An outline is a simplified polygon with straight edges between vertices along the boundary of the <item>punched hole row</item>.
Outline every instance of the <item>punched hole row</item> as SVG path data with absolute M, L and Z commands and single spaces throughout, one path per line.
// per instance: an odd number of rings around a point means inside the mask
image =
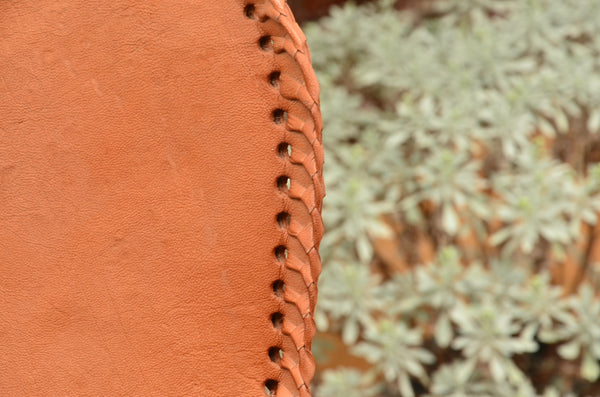
M 283 357 L 283 350 L 277 346 L 273 346 L 268 349 L 267 355 L 272 363 L 279 365 L 281 365 L 281 361 Z M 271 313 L 270 320 L 273 327 L 280 332 L 282 332 L 284 317 L 283 313 L 279 312 Z M 285 284 L 283 280 L 279 279 L 272 283 L 272 291 L 275 296 L 280 299 L 283 299 L 285 291 Z M 268 396 L 276 396 L 278 383 L 275 379 L 269 379 L 264 383 L 265 391 Z M 284 262 L 288 254 L 287 248 L 282 245 L 275 248 L 274 252 L 276 259 L 280 262 Z
M 267 354 L 271 362 L 280 365 L 283 355 L 282 347 L 274 346 L 269 348 Z M 284 109 L 278 108 L 272 112 L 272 121 L 278 125 L 283 125 L 287 124 L 288 114 Z M 276 185 L 279 191 L 288 194 L 291 187 L 291 181 L 288 175 L 280 175 L 276 181 Z M 288 248 L 284 245 L 280 245 L 274 248 L 273 253 L 277 261 L 283 266 L 288 257 Z M 287 212 L 283 211 L 276 214 L 276 221 L 278 226 L 284 230 L 290 227 L 291 215 Z M 283 280 L 279 279 L 272 282 L 272 292 L 276 298 L 283 299 L 285 292 L 285 284 Z M 258 44 L 261 49 L 265 51 L 273 51 L 274 44 L 271 35 L 265 35 L 259 38 Z M 278 387 L 278 381 L 274 379 L 267 379 L 264 383 L 265 392 L 267 396 L 276 396 Z M 277 154 L 284 159 L 289 158 L 292 154 L 292 146 L 286 142 L 281 142 L 277 148 Z M 283 325 L 284 314 L 280 312 L 271 313 L 270 319 L 273 327 L 281 332 Z M 267 83 L 274 88 L 279 89 L 281 81 L 281 72 L 276 70 L 270 73 L 267 78 Z M 252 20 L 259 20 L 256 10 L 256 6 L 250 3 L 245 6 L 244 11 L 245 16 Z
M 276 183 L 278 190 L 286 194 L 289 193 L 291 186 L 291 179 L 286 175 L 282 175 L 277 178 Z M 285 211 L 281 211 L 276 216 L 277 225 L 283 230 L 287 230 L 291 222 L 291 215 Z M 268 355 L 272 363 L 280 365 L 283 357 L 283 350 L 279 347 L 273 346 L 268 351 Z M 283 266 L 289 255 L 287 247 L 283 245 L 279 245 L 274 250 L 274 254 L 277 261 Z M 288 114 L 284 109 L 278 108 L 273 111 L 272 117 L 275 124 L 280 125 L 287 123 Z M 274 295 L 279 299 L 283 299 L 285 292 L 285 284 L 283 280 L 279 279 L 272 283 L 272 290 Z M 283 159 L 289 158 L 292 154 L 292 146 L 287 142 L 281 142 L 277 148 L 278 155 Z M 273 327 L 281 332 L 283 325 L 284 315 L 280 312 L 276 312 L 271 315 L 271 320 Z M 277 89 L 280 87 L 281 72 L 274 71 L 268 75 L 268 84 Z M 275 396 L 277 389 L 277 383 L 269 379 L 270 384 L 265 383 L 265 389 L 270 396 Z M 270 37 L 266 36 L 261 39 L 261 48 L 264 50 L 272 50 L 272 41 Z
M 289 255 L 288 248 L 284 245 L 278 245 L 273 249 L 273 254 L 278 263 L 283 267 Z M 277 365 L 281 365 L 281 361 L 283 357 L 283 350 L 277 346 L 273 346 L 269 348 L 267 353 L 270 361 Z M 281 279 L 276 279 L 271 285 L 273 295 L 278 299 L 283 299 L 285 292 L 285 282 Z M 279 227 L 283 229 L 288 228 L 291 221 L 291 215 L 287 212 L 283 211 L 276 214 L 276 221 Z M 270 319 L 273 327 L 280 332 L 282 332 L 284 317 L 283 313 L 279 312 L 271 313 Z M 264 385 L 267 396 L 276 396 L 278 383 L 275 379 L 268 379 Z M 277 179 L 277 184 L 280 190 L 289 189 L 289 177 L 282 176 Z
M 277 346 L 273 346 L 268 349 L 268 356 L 271 362 L 280 366 L 283 358 L 283 350 Z M 278 263 L 283 266 L 289 255 L 288 248 L 284 245 L 279 245 L 274 249 L 273 254 Z M 278 299 L 283 299 L 285 294 L 285 282 L 281 279 L 276 279 L 271 285 L 273 295 Z M 276 312 L 271 314 L 270 318 L 273 328 L 282 333 L 284 314 L 280 312 Z M 280 228 L 287 228 L 291 220 L 291 215 L 284 210 L 276 215 L 276 220 Z M 277 391 L 278 381 L 270 379 L 265 382 L 265 391 L 268 396 L 275 396 Z M 285 182 L 281 177 L 278 183 L 285 184 L 290 179 L 285 176 Z

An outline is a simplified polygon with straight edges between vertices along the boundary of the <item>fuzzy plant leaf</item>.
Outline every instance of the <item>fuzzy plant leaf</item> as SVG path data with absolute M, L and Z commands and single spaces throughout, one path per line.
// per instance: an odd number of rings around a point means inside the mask
M 388 320 L 382 320 L 374 326 L 367 328 L 363 342 L 358 343 L 354 349 L 354 353 L 364 358 L 380 370 L 387 381 L 396 384 L 405 396 L 415 396 L 409 381 L 410 377 L 414 377 L 424 383 L 428 383 L 428 375 L 423 365 L 435 363 L 435 356 L 425 348 L 421 347 L 422 341 L 422 335 L 419 329 L 410 329 L 402 323 L 396 324 Z
M 594 264 L 593 244 L 586 254 L 586 238 L 596 230 L 600 212 L 600 72 L 600 2 L 576 0 L 434 0 L 415 3 L 414 10 L 397 10 L 395 0 L 380 0 L 361 5 L 351 2 L 332 8 L 330 16 L 305 26 L 313 63 L 321 84 L 326 159 L 324 176 L 329 190 L 322 209 L 326 233 L 320 246 L 323 263 L 316 319 L 319 330 L 338 333 L 351 352 L 368 362 L 369 382 L 359 373 L 341 369 L 321 378 L 324 395 L 355 395 L 353 387 L 368 396 L 373 385 L 381 386 L 373 395 L 410 396 L 536 397 L 545 390 L 544 397 L 599 394 L 600 310 L 600 274 Z M 581 277 L 593 287 L 563 289 L 555 285 L 568 265 L 587 270 Z
M 381 386 L 376 383 L 372 376 L 363 373 L 356 369 L 348 368 L 342 368 L 335 370 L 328 370 L 323 373 L 323 380 L 318 389 L 318 395 L 324 397 L 337 397 L 341 396 L 348 397 L 374 397 L 379 395 Z
M 360 266 L 343 265 L 339 263 L 332 263 L 324 271 L 324 280 L 321 285 L 321 301 L 318 309 L 321 315 L 325 314 L 340 324 L 342 328 L 342 336 L 345 343 L 352 344 L 357 341 L 363 328 L 375 325 L 375 313 L 383 308 L 384 302 L 382 295 L 383 290 L 380 286 L 380 279 L 369 272 L 368 268 Z

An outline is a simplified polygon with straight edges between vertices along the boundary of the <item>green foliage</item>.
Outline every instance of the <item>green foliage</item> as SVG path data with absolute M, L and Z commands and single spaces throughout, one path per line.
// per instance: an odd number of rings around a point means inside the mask
M 329 371 L 324 374 L 324 381 L 322 387 L 319 388 L 319 393 L 321 397 L 337 397 L 341 396 L 348 397 L 375 397 L 379 391 L 378 386 L 368 385 L 374 382 L 363 374 L 356 370 L 346 368 L 342 368 L 334 371 Z
M 339 332 L 350 351 L 370 364 L 368 372 L 342 368 L 325 372 L 316 390 L 319 396 L 561 396 L 600 393 L 600 286 L 592 275 L 593 263 L 582 247 L 582 228 L 596 225 L 600 202 L 600 128 L 600 2 L 591 0 L 438 0 L 422 12 L 395 11 L 391 0 L 363 6 L 349 5 L 333 9 L 332 16 L 305 27 L 322 90 L 322 109 L 325 120 L 326 178 L 328 192 L 323 213 L 327 231 L 321 247 L 325 265 L 320 284 L 317 324 L 322 331 Z M 550 267 L 571 257 L 589 276 L 576 294 L 568 295 L 551 281 Z M 394 270 L 377 251 L 377 240 L 395 240 L 410 257 L 419 257 L 406 273 Z M 402 245 L 405 232 L 431 242 L 436 260 L 422 260 L 414 239 Z

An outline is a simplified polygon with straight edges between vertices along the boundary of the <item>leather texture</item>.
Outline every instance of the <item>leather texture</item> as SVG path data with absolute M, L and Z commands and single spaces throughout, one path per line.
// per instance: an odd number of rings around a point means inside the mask
M 284 0 L 7 0 L 0 3 L 0 396 L 308 396 L 315 366 L 310 351 L 320 263 L 318 247 L 323 231 L 320 212 L 323 197 L 321 129 L 318 87 L 304 36 Z

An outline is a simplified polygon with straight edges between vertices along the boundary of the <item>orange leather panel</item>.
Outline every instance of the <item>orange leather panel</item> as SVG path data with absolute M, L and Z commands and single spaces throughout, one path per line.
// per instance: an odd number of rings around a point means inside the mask
M 315 326 L 312 319 L 320 264 L 317 249 L 323 231 L 320 214 L 323 195 L 321 131 L 317 84 L 304 38 L 283 0 L 171 0 L 8 0 L 0 3 L 0 396 L 265 396 L 265 386 L 278 396 L 308 396 L 315 367 L 309 349 Z

